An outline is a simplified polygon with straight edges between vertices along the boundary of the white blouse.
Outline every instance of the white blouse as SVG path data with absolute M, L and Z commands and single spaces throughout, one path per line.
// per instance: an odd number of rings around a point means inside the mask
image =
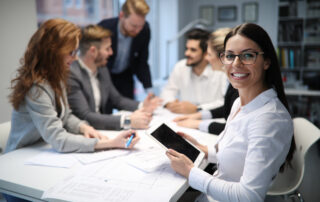
M 207 195 L 202 195 L 202 200 L 209 201 L 255 201 L 263 201 L 274 176 L 278 173 L 280 167 L 285 160 L 290 147 L 291 140 L 293 135 L 293 124 L 289 113 L 277 97 L 276 93 L 273 89 L 269 89 L 259 95 L 245 106 L 241 106 L 239 97 L 234 103 L 227 121 L 225 129 L 219 136 L 216 145 L 208 146 L 208 161 L 217 163 L 218 167 L 217 171 L 212 176 L 198 168 L 192 168 L 189 177 L 189 185 Z

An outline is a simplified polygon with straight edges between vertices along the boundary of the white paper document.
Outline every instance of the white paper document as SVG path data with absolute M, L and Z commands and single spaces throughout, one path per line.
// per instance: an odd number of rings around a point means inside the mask
M 166 155 L 165 154 L 165 149 L 161 148 L 152 148 L 154 149 L 150 149 L 133 153 L 130 156 L 127 160 L 127 163 L 132 166 L 146 172 L 150 172 L 154 171 L 163 167 L 170 166 L 170 161 Z
M 73 153 L 73 156 L 77 159 L 82 163 L 84 164 L 88 164 L 93 163 L 99 161 L 110 159 L 117 157 L 124 156 L 122 155 L 127 155 L 129 151 L 124 149 L 111 149 L 113 150 L 108 150 L 96 152 L 90 153 Z
M 180 186 L 185 182 L 184 178 L 177 174 L 169 167 L 164 167 L 155 171 L 148 173 L 132 167 L 122 160 L 126 157 L 122 157 L 87 165 L 82 167 L 81 171 L 75 173 L 49 189 L 42 194 L 42 199 L 46 200 L 51 198 L 69 201 L 95 201 L 122 202 L 151 201 L 155 202 L 168 201 L 176 191 L 176 187 Z
M 87 178 L 78 176 L 74 176 L 66 179 L 57 185 L 53 187 L 47 191 L 43 194 L 42 199 L 47 199 L 51 198 L 69 201 L 77 201 L 81 202 L 94 201 L 98 202 L 99 201 L 107 201 L 111 202 L 122 201 L 128 201 L 129 197 L 135 192 L 126 187 L 122 188 L 110 186 L 109 187 L 107 183 L 100 179 L 92 178 Z
M 42 195 L 42 199 L 46 200 L 51 198 L 52 199 L 58 199 L 67 201 L 88 202 L 86 201 L 99 202 L 128 202 L 147 201 L 160 202 L 169 201 L 170 197 L 166 194 L 160 194 L 163 193 L 167 193 L 168 190 L 164 189 L 154 190 L 139 190 L 132 186 L 122 186 L 124 187 L 110 185 L 106 182 L 102 180 L 93 178 L 87 178 L 76 176 L 74 176 L 63 181 L 56 186 L 53 187 L 47 191 Z
M 77 161 L 70 153 L 67 154 L 63 153 L 59 153 L 55 151 L 52 149 L 41 152 L 40 154 L 39 154 L 31 158 L 26 160 L 25 163 L 27 165 L 32 165 L 43 166 L 54 167 L 69 168 L 73 166 Z

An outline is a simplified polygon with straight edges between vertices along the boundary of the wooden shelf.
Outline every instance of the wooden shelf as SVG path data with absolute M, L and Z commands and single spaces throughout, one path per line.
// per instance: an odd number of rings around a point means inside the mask
M 290 69 L 290 67 L 285 67 L 287 68 L 281 68 L 281 71 L 284 72 L 293 72 L 297 71 L 302 72 L 300 71 L 305 72 L 320 72 L 320 66 L 319 68 L 315 68 L 301 67 L 295 67 L 294 69 Z
M 301 42 L 289 42 L 279 41 L 278 44 L 279 47 L 300 47 L 304 44 Z
M 320 91 L 316 90 L 312 90 L 296 89 L 286 88 L 285 90 L 285 94 L 291 96 L 307 96 L 320 97 Z

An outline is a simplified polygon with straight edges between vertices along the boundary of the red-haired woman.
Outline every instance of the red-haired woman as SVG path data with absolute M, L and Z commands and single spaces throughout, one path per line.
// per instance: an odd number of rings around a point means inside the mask
M 9 97 L 14 109 L 12 114 L 11 131 L 6 150 L 8 152 L 34 143 L 43 140 L 51 145 L 57 152 L 91 152 L 97 149 L 125 147 L 126 140 L 131 135 L 133 131 L 127 131 L 122 133 L 114 139 L 109 139 L 101 135 L 93 128 L 85 122 L 80 120 L 72 114 L 69 108 L 66 95 L 66 82 L 68 75 L 70 65 L 76 58 L 76 52 L 81 34 L 80 28 L 68 21 L 61 19 L 51 19 L 42 24 L 32 37 L 23 58 L 16 78 L 12 80 L 12 92 Z M 139 139 L 136 135 L 130 146 L 131 148 Z

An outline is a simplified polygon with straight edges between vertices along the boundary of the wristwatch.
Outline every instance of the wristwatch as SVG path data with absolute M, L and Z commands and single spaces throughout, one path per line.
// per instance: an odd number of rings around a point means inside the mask
M 130 116 L 125 116 L 123 128 L 126 130 L 131 128 L 131 120 Z

